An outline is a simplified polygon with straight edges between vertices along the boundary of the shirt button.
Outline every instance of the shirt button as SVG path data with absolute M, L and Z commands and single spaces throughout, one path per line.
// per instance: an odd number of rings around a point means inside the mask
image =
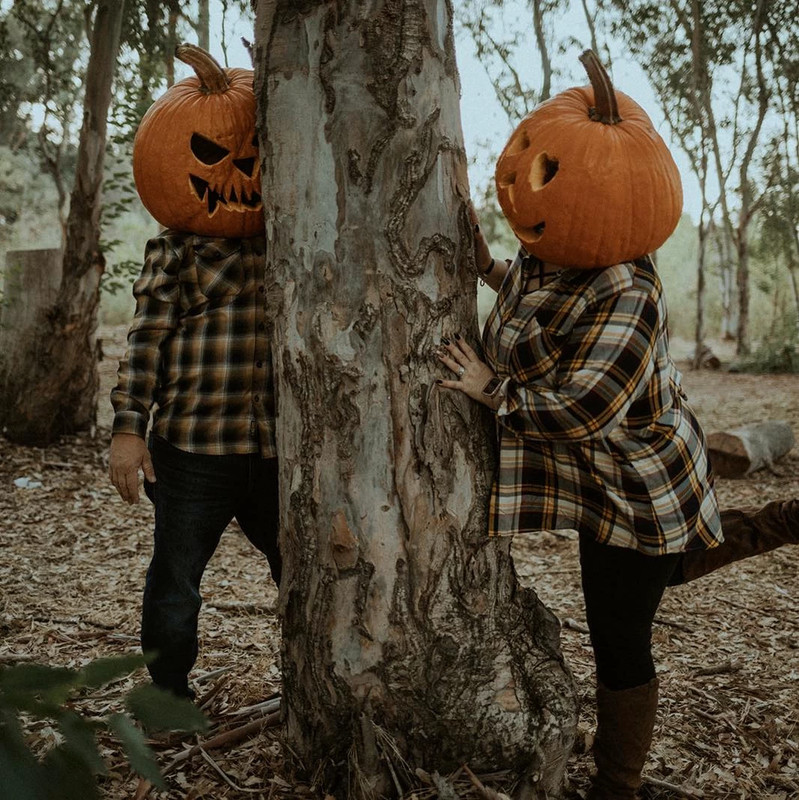
M 264 322 L 260 322 L 258 326 L 258 329 L 262 331 L 266 329 L 266 323 Z
M 266 293 L 265 292 L 265 287 L 263 286 L 259 286 L 258 288 L 258 292 L 262 294 Z
M 254 402 L 256 403 L 260 402 L 260 395 L 255 395 L 254 398 Z
M 262 368 L 263 366 L 263 362 L 259 360 L 259 361 L 256 362 L 256 367 L 258 368 Z

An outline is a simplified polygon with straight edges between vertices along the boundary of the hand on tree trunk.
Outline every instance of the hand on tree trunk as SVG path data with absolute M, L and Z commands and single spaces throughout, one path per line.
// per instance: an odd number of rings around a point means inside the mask
M 459 334 L 455 334 L 454 341 L 444 338 L 441 347 L 438 352 L 438 358 L 458 376 L 458 380 L 437 380 L 436 383 L 442 388 L 459 390 L 471 398 L 487 406 L 493 410 L 497 410 L 502 400 L 498 393 L 488 394 L 485 389 L 495 376 L 494 372 L 477 355 L 474 351 Z
M 135 434 L 117 433 L 112 438 L 109 462 L 109 475 L 121 498 L 131 505 L 139 502 L 139 469 L 143 472 L 144 478 L 153 484 L 156 480 L 155 474 L 149 451 L 143 438 Z

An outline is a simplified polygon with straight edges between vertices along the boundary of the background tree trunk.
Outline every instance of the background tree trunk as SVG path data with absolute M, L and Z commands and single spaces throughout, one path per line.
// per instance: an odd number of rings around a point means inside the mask
M 692 367 L 699 370 L 702 366 L 702 354 L 705 349 L 705 314 L 706 280 L 707 224 L 705 211 L 703 207 L 697 227 L 697 282 L 696 315 L 694 342 L 695 347 Z
M 442 372 L 433 352 L 441 337 L 458 331 L 478 347 L 473 256 L 465 203 L 468 191 L 461 129 L 450 3 L 413 0 L 326 3 L 261 0 L 256 17 L 256 74 L 267 230 L 267 281 L 279 402 L 278 448 L 281 465 L 283 674 L 288 739 L 309 770 L 325 765 L 328 785 L 338 796 L 369 797 L 392 794 L 415 783 L 414 766 L 444 772 L 467 761 L 473 769 L 512 768 L 527 778 L 538 798 L 558 790 L 572 742 L 577 712 L 572 681 L 560 653 L 557 621 L 533 593 L 518 586 L 506 542 L 486 539 L 487 494 L 494 463 L 491 415 L 467 398 L 437 390 L 433 380 Z
M 75 183 L 71 198 L 60 286 L 54 302 L 40 312 L 38 321 L 27 333 L 38 341 L 17 343 L 17 350 L 37 355 L 17 362 L 3 360 L 1 387 L 4 393 L 0 403 L 0 425 L 5 425 L 7 436 L 24 444 L 46 445 L 62 434 L 92 428 L 95 419 L 98 388 L 96 330 L 100 278 L 105 262 L 99 250 L 100 198 L 103 175 L 108 111 L 119 43 L 124 3 L 119 0 L 100 0 L 96 11 L 87 73 L 83 123 L 80 136 Z M 36 414 L 18 400 L 24 396 L 36 397 Z
M 19 434 L 35 426 L 42 414 L 38 384 L 30 384 L 25 380 L 31 365 L 37 365 L 41 359 L 40 350 L 48 347 L 39 330 L 41 318 L 55 301 L 60 283 L 62 267 L 62 251 L 58 249 L 9 251 L 6 255 L 2 305 L 0 305 L 0 395 L 4 399 L 0 409 L 0 416 L 10 438 L 17 439 Z

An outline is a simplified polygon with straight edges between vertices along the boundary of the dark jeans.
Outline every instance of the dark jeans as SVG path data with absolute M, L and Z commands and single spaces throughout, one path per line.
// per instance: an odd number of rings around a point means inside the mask
M 141 641 L 143 651 L 157 651 L 157 659 L 148 665 L 153 682 L 180 695 L 189 695 L 187 678 L 198 654 L 197 621 L 202 600 L 199 589 L 202 576 L 226 526 L 235 517 L 251 543 L 267 556 L 274 582 L 280 584 L 281 560 L 278 548 L 278 488 L 277 459 L 263 459 L 258 454 L 217 456 L 194 454 L 179 450 L 159 437 L 152 437 L 150 445 L 156 477 L 156 483 L 145 483 L 145 490 L 155 507 L 154 552 L 147 574 L 143 599 Z
M 641 686 L 656 676 L 651 649 L 651 641 L 653 621 L 663 594 L 682 558 L 681 554 L 649 556 L 630 549 L 599 544 L 586 534 L 579 539 L 582 582 L 588 625 L 596 663 L 597 678 L 606 688 L 615 691 Z

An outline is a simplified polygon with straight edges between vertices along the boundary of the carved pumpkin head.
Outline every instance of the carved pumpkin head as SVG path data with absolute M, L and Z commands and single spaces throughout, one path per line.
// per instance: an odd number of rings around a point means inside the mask
M 608 76 L 595 54 L 589 49 L 580 58 L 591 80 L 591 86 L 570 89 L 537 106 L 516 128 L 498 159 L 495 176 L 500 205 L 511 227 L 528 252 L 546 262 L 580 268 L 598 268 L 638 258 L 659 248 L 675 229 L 682 211 L 682 189 L 678 170 L 669 151 L 644 111 L 629 96 L 615 92 Z
M 237 238 L 257 235 L 264 230 L 260 178 L 260 165 L 255 127 L 255 101 L 252 70 L 223 68 L 203 49 L 185 44 L 177 47 L 176 56 L 194 68 L 196 75 L 176 83 L 148 109 L 141 122 L 134 140 L 133 165 L 135 183 L 142 202 L 155 219 L 167 228 L 209 236 Z

